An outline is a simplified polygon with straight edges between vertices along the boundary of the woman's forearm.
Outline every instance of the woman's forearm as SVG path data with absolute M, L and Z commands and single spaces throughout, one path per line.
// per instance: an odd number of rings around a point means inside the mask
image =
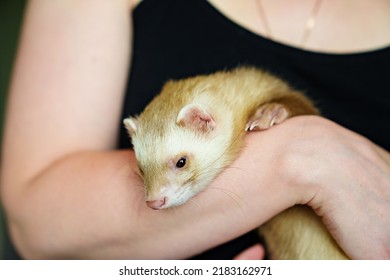
M 185 258 L 227 241 L 253 228 L 259 223 L 249 208 L 251 204 L 246 201 L 250 195 L 240 193 L 246 189 L 255 189 L 248 186 L 237 189 L 235 185 L 242 181 L 242 170 L 233 168 L 218 179 L 212 187 L 188 204 L 178 208 L 164 211 L 154 211 L 147 207 L 144 201 L 144 192 L 142 183 L 137 174 L 133 153 L 128 151 L 115 151 L 111 152 L 83 152 L 69 156 L 59 161 L 21 188 L 22 192 L 9 194 L 4 198 L 13 239 L 21 255 L 26 258 L 132 258 L 136 259 L 149 258 Z

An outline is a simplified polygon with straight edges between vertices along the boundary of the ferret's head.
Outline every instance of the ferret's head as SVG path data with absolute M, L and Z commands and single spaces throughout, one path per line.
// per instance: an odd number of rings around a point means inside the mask
M 190 104 L 181 108 L 179 112 L 175 112 L 167 119 L 152 110 L 146 111 L 136 118 L 130 117 L 123 121 L 131 137 L 135 152 L 140 172 L 144 179 L 146 202 L 148 206 L 154 209 L 163 209 L 183 204 L 206 187 L 222 168 L 221 158 L 227 145 L 226 137 L 219 137 L 217 125 L 213 116 L 205 106 L 198 104 Z

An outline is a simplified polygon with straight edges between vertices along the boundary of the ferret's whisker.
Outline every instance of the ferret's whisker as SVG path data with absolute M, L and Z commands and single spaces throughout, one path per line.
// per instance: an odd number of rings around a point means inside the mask
M 192 199 L 190 200 L 186 203 L 191 204 L 192 204 L 196 206 L 197 208 L 201 209 L 202 208 L 201 204 L 197 202 Z
M 227 190 L 221 188 L 215 187 L 213 187 L 209 189 L 213 189 L 218 190 L 220 191 L 233 200 L 235 203 L 240 209 L 243 214 L 245 214 L 245 212 L 242 207 L 242 206 L 239 201 L 243 202 L 242 201 L 242 200 L 238 195 L 233 192 L 230 192 L 236 196 L 231 195 Z
M 245 132 L 245 130 L 242 130 L 236 135 L 229 145 L 228 148 L 227 147 L 223 153 L 222 153 L 217 157 L 208 165 L 202 168 L 204 169 L 200 170 L 199 174 L 204 174 L 203 172 L 208 169 L 210 169 L 213 164 L 219 161 L 222 157 L 226 155 L 226 151 L 230 150 L 230 149 L 240 138 Z M 229 163 L 226 164 L 228 165 L 220 167 L 219 169 L 222 170 L 231 164 Z
M 242 198 L 236 193 L 230 190 L 224 189 L 220 187 L 213 187 L 214 189 L 218 189 L 223 191 L 227 193 L 229 193 L 234 196 L 238 199 L 242 201 Z
M 169 210 L 170 210 L 175 214 L 173 215 L 177 215 L 178 211 L 178 208 L 177 210 L 178 207 L 173 207 L 168 209 Z
M 218 187 L 213 187 L 210 189 L 214 189 L 219 190 L 223 192 L 227 195 L 229 195 L 232 199 L 234 196 L 236 200 L 237 198 L 237 201 L 243 202 L 242 198 L 239 195 L 232 191 Z
M 225 189 L 217 188 L 218 189 L 224 193 L 226 195 L 233 199 L 240 210 L 244 218 L 246 215 L 246 214 L 242 206 L 243 201 L 244 202 L 240 196 L 235 193 L 231 191 L 229 191 Z M 236 199 L 234 198 L 235 196 L 236 198 Z M 230 192 L 231 194 L 228 193 Z
M 227 169 L 231 169 L 238 170 L 246 174 L 255 175 L 257 174 L 255 172 L 251 172 L 245 169 L 235 166 L 228 166 L 224 168 Z
M 136 190 L 144 193 L 145 192 L 145 188 L 144 185 L 141 185 L 137 184 L 133 186 L 136 187 Z
M 201 177 L 208 174 L 214 175 L 220 172 L 225 168 L 222 167 L 218 167 L 220 168 L 210 168 L 206 170 L 203 170 L 197 174 L 192 175 L 191 180 L 194 180 L 198 178 L 199 177 Z
M 228 165 L 230 166 L 222 167 L 211 167 L 206 170 L 203 170 L 197 174 L 194 174 L 190 179 L 190 180 L 194 180 L 205 175 L 209 174 L 213 175 L 218 174 L 222 171 L 226 169 L 233 169 L 241 171 L 244 173 L 248 174 L 252 174 L 246 170 L 235 166 Z

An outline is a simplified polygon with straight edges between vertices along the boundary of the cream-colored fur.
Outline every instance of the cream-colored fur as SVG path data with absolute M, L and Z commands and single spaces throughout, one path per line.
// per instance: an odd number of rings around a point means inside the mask
M 237 157 L 242 147 L 246 129 L 251 130 L 265 129 L 282 121 L 286 118 L 304 114 L 318 114 L 317 110 L 308 99 L 298 92 L 292 89 L 283 81 L 261 70 L 249 67 L 243 67 L 230 71 L 223 71 L 208 75 L 198 76 L 182 80 L 167 82 L 161 93 L 152 100 L 138 118 L 131 117 L 123 121 L 126 126 L 132 139 L 138 163 L 145 182 L 146 200 L 162 202 L 160 209 L 177 206 L 186 202 L 202 190 L 225 168 Z M 262 226 L 260 230 L 266 241 L 271 257 L 278 259 L 342 259 L 346 257 L 328 233 L 318 217 L 309 209 L 299 205 L 284 212 Z M 185 167 L 177 167 L 176 162 L 183 157 L 186 161 Z

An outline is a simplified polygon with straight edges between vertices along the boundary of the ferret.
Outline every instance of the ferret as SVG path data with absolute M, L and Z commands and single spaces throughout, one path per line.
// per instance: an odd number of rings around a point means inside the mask
M 131 138 L 140 173 L 144 181 L 146 205 L 156 210 L 178 206 L 185 203 L 208 186 L 219 173 L 237 158 L 243 146 L 245 134 L 251 131 L 264 130 L 281 123 L 288 118 L 299 115 L 320 114 L 312 102 L 300 92 L 294 89 L 281 79 L 263 70 L 252 67 L 239 67 L 229 71 L 221 71 L 207 75 L 201 75 L 185 79 L 167 82 L 160 93 L 150 102 L 139 116 L 125 118 L 123 122 Z M 296 205 L 274 217 L 259 228 L 259 233 L 265 240 L 267 251 L 271 259 L 349 259 L 329 234 L 318 216 L 308 206 Z

